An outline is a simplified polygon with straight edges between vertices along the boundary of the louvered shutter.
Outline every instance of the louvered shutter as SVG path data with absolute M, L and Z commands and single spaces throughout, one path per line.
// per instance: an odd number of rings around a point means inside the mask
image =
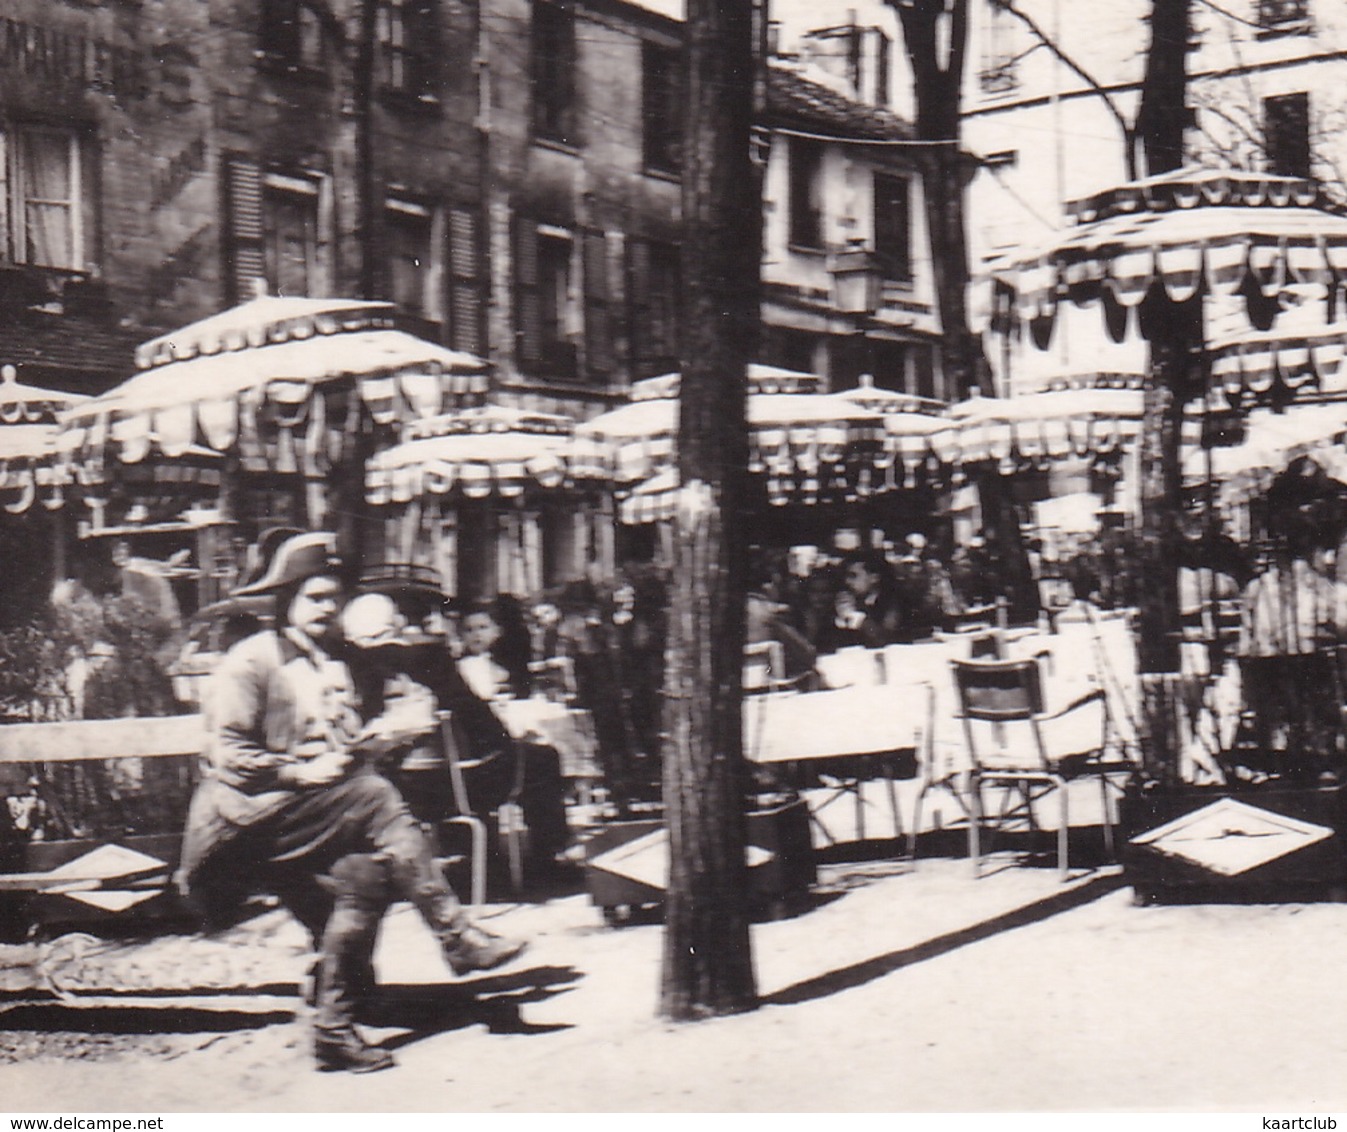
M 479 355 L 484 354 L 482 336 L 482 307 L 480 271 L 479 226 L 477 215 L 468 209 L 450 209 L 449 224 L 451 292 L 450 296 L 451 346 Z
M 514 230 L 515 327 L 517 360 L 521 369 L 536 373 L 542 362 L 542 313 L 538 282 L 538 236 L 536 222 L 526 217 L 515 217 Z
M 585 356 L 587 376 L 597 384 L 606 384 L 613 370 L 613 331 L 610 312 L 611 293 L 608 263 L 608 242 L 603 232 L 585 232 L 583 239 L 583 257 L 585 312 Z
M 226 223 L 226 237 L 224 243 L 227 273 L 227 298 L 230 303 L 237 303 L 252 297 L 259 281 L 265 281 L 264 235 L 262 200 L 262 173 L 258 162 L 246 157 L 233 156 L 226 158 L 226 167 L 224 212 Z

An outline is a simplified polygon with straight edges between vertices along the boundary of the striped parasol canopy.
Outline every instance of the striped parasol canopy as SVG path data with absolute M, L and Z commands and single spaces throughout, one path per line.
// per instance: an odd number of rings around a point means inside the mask
M 817 375 L 754 364 L 748 368 L 749 473 L 766 477 L 769 498 L 774 502 L 860 496 L 872 490 L 876 465 L 886 446 L 886 416 L 838 394 L 818 392 L 821 382 Z M 636 484 L 674 466 L 679 414 L 680 374 L 671 373 L 633 384 L 629 403 L 576 426 L 576 441 L 590 459 L 606 459 L 612 479 L 619 484 Z
M 96 483 L 108 452 L 124 463 L 138 463 L 157 451 L 172 459 L 199 445 L 217 452 L 238 451 L 245 470 L 303 471 L 319 475 L 343 456 L 351 441 L 349 388 L 355 391 L 357 408 L 378 426 L 396 426 L 483 399 L 487 386 L 486 366 L 479 358 L 420 339 L 393 327 L 391 304 L 340 299 L 263 297 L 143 344 L 136 353 L 141 372 L 111 390 L 65 412 L 63 447 L 87 465 L 85 476 Z
M 1101 304 L 1109 334 L 1120 341 L 1139 310 L 1142 335 L 1165 323 L 1161 315 L 1148 330 L 1145 305 L 1182 304 L 1200 295 L 1244 302 L 1236 338 L 1280 326 L 1283 311 L 1317 298 L 1329 300 L 1347 274 L 1347 212 L 1313 181 L 1264 173 L 1190 167 L 1134 181 L 1069 204 L 1073 224 L 1020 256 L 997 276 L 1014 289 L 1019 317 L 1028 324 L 1037 345 L 1047 348 L 1061 306 Z M 1229 395 L 1238 402 L 1253 403 L 1263 398 L 1262 376 L 1274 371 L 1284 347 L 1260 351 L 1253 340 L 1237 350 L 1220 377 Z M 1275 360 L 1272 365 L 1243 364 L 1259 354 Z M 1291 370 L 1296 368 L 1295 346 L 1286 343 Z
M 47 509 L 55 509 L 64 502 L 63 490 L 70 478 L 57 466 L 58 454 L 56 444 L 59 413 L 89 400 L 87 396 L 38 387 L 19 381 L 15 365 L 0 366 L 0 504 L 7 513 L 16 514 L 27 511 L 40 496 Z
M 1051 389 L 1004 398 L 976 396 L 949 407 L 950 432 L 935 439 L 938 448 L 950 451 L 950 460 L 961 463 L 996 462 L 1006 472 L 1025 466 L 1040 467 L 1064 458 L 1109 455 L 1135 439 L 1139 431 L 1144 408 L 1140 377 L 1101 387 Z

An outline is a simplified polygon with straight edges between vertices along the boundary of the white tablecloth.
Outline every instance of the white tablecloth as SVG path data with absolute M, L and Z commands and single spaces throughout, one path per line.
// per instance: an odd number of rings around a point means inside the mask
M 929 688 L 934 697 L 933 730 L 929 742 L 917 743 L 921 755 L 932 760 L 931 774 L 937 778 L 968 766 L 968 756 L 952 674 L 952 659 L 969 659 L 976 634 L 946 634 L 933 640 L 872 650 L 852 648 L 819 659 L 818 670 L 833 692 L 844 691 L 855 697 L 849 702 L 841 700 L 796 708 L 799 718 L 784 713 L 780 724 L 773 721 L 763 743 L 764 750 L 809 743 L 817 750 L 829 745 L 852 746 L 848 738 L 823 739 L 830 732 L 856 731 L 858 737 L 883 724 L 826 722 L 809 723 L 803 718 L 817 710 L 820 715 L 847 712 L 902 719 L 910 729 L 926 726 L 916 708 L 894 710 L 896 686 L 903 701 L 916 705 L 919 688 Z M 1136 717 L 1135 652 L 1124 617 L 1098 614 L 1094 618 L 1060 619 L 1058 633 L 1018 628 L 1005 631 L 1002 638 L 1009 658 L 1042 657 L 1045 709 L 1052 714 L 1094 688 L 1102 688 L 1107 696 L 1113 730 L 1126 743 L 1136 739 L 1132 721 Z M 814 739 L 777 739 L 777 727 L 797 725 Z M 1069 726 L 1099 735 L 1098 722 L 1072 720 Z M 746 750 L 752 752 L 746 715 Z
M 809 693 L 772 693 L 746 697 L 743 708 L 745 753 L 750 762 L 767 763 L 828 759 L 908 750 L 915 747 L 925 708 L 914 695 L 904 696 L 901 689 L 887 686 L 857 686 Z
M 586 711 L 538 696 L 525 699 L 499 699 L 491 701 L 491 706 L 513 738 L 554 747 L 561 757 L 563 773 L 570 777 L 584 777 L 597 775 L 597 754 L 592 721 Z

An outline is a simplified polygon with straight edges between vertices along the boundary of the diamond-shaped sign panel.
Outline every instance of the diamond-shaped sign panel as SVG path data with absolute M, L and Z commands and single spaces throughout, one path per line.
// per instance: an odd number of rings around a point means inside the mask
M 1331 828 L 1273 812 L 1229 798 L 1224 798 L 1133 838 L 1131 844 L 1145 845 L 1165 855 L 1182 859 L 1224 876 L 1235 876 L 1300 850 L 1332 836 Z
M 160 867 L 167 867 L 167 863 L 158 858 L 121 845 L 103 845 L 49 871 L 47 875 L 56 880 L 67 879 L 74 884 L 87 880 L 97 880 L 105 883 L 124 877 L 133 877 Z M 63 894 L 70 898 L 110 912 L 120 912 L 136 904 L 153 898 L 157 893 L 153 890 L 124 891 L 104 888 L 90 891 L 69 891 Z
M 592 858 L 589 863 L 591 867 L 600 869 L 657 889 L 668 889 L 668 834 L 666 829 L 659 829 Z M 746 858 L 749 868 L 757 867 L 774 859 L 776 854 L 759 846 L 749 844 L 746 850 Z

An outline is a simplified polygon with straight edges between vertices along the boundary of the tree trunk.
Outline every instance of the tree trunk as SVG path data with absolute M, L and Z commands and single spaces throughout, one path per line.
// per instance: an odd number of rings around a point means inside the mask
M 1151 42 L 1148 50 L 1137 122 L 1137 133 L 1142 141 L 1148 174 L 1152 175 L 1181 167 L 1184 159 L 1184 135 L 1188 121 L 1186 102 L 1187 73 L 1186 66 L 1190 32 L 1190 0 L 1152 0 L 1151 22 Z
M 1177 782 L 1183 740 L 1180 731 L 1180 620 L 1178 574 L 1181 500 L 1181 431 L 1185 401 L 1194 387 L 1192 367 L 1202 343 L 1201 297 L 1190 307 L 1171 306 L 1166 298 L 1156 295 L 1157 308 L 1149 319 L 1150 358 L 1144 393 L 1140 458 L 1142 523 L 1138 657 L 1141 680 L 1145 762 L 1154 778 Z M 1148 175 L 1179 168 L 1183 163 L 1190 0 L 1153 0 L 1151 16 L 1152 38 L 1146 61 L 1137 130 L 1144 148 Z
M 1181 433 L 1185 391 L 1188 386 L 1193 327 L 1168 319 L 1163 337 L 1152 340 L 1150 365 L 1144 394 L 1140 457 L 1142 514 L 1141 522 L 1138 666 L 1141 677 L 1144 761 L 1151 776 L 1164 781 L 1177 780 L 1182 744 L 1179 713 L 1180 623 L 1178 572 L 1181 500 Z
M 965 192 L 977 165 L 973 159 L 960 151 L 961 123 L 961 89 L 967 34 L 967 0 L 889 0 L 901 22 L 905 48 L 913 72 L 917 138 L 937 144 L 923 151 L 922 167 L 926 216 L 931 240 L 934 282 L 942 328 L 941 359 L 947 394 L 953 398 L 963 397 L 987 383 L 989 370 L 979 337 L 969 331 L 967 315 L 967 291 L 970 279 L 966 231 Z
M 935 287 L 942 328 L 941 355 L 946 395 L 951 399 L 967 398 L 976 390 L 991 395 L 989 369 L 980 337 L 969 329 L 966 296 L 970 282 L 965 217 L 965 193 L 976 167 L 973 159 L 950 147 L 933 151 L 923 163 L 928 227 L 930 236 Z
M 683 184 L 683 311 L 678 459 L 682 488 L 676 523 L 666 686 L 664 797 L 671 848 L 660 1012 L 673 1021 L 753 1009 L 757 1003 L 748 921 L 744 766 L 741 733 L 741 681 L 746 583 L 746 381 L 759 323 L 760 186 L 749 156 L 755 67 L 753 0 L 688 0 L 688 59 Z

